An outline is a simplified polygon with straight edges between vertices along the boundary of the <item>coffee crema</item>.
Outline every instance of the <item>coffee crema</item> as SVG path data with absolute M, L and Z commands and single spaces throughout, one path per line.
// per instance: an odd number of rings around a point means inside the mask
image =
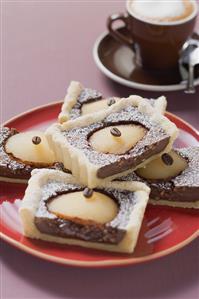
M 136 18 L 136 14 L 137 16 L 145 21 L 152 22 L 171 22 L 182 21 L 192 15 L 196 8 L 196 5 L 194 5 L 194 1 L 188 0 L 132 0 L 128 2 L 128 6 L 129 12 L 133 14 Z

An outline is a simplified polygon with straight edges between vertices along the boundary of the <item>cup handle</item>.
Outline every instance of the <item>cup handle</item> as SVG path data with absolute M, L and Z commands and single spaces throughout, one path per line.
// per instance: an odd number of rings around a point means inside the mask
M 128 29 L 128 16 L 124 14 L 114 14 L 110 16 L 109 17 L 107 20 L 107 27 L 109 31 L 113 38 L 117 40 L 119 42 L 128 46 L 132 49 L 133 49 L 133 40 L 131 38 L 124 35 L 117 30 L 115 29 L 113 29 L 113 24 L 114 22 L 119 20 L 123 22 L 124 23 L 126 28 Z

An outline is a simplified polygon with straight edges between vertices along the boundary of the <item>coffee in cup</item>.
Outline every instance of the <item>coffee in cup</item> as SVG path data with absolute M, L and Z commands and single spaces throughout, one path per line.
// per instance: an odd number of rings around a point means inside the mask
M 186 40 L 190 37 L 193 32 L 194 27 L 198 11 L 198 6 L 196 0 L 128 0 L 126 3 L 127 14 L 118 14 L 110 16 L 107 22 L 107 26 L 111 35 L 118 41 L 129 46 L 135 53 L 135 58 L 136 64 L 148 70 L 170 70 L 177 67 L 181 49 Z M 118 20 L 123 21 L 128 32 L 128 35 L 124 35 L 113 28 L 113 23 Z
M 149 1 L 141 0 L 132 0 L 128 2 L 128 8 L 130 13 L 145 21 L 149 22 L 164 23 L 171 23 L 185 20 L 194 14 L 195 8 L 193 1 L 187 0 L 173 0 L 175 1 L 170 0 L 164 1 L 166 0 L 147 0 Z

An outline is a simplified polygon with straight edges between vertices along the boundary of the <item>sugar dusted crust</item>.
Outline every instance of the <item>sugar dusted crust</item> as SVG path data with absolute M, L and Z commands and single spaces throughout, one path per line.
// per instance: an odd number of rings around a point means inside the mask
M 155 205 L 168 206 L 173 207 L 186 208 L 190 208 L 199 209 L 199 200 L 194 202 L 181 202 L 177 201 L 161 200 L 155 200 L 151 199 L 150 198 L 149 203 Z
M 23 184 L 27 184 L 28 182 L 28 178 L 27 180 L 25 179 L 9 178 L 7 177 L 0 177 L 0 182 L 16 183 Z
M 61 111 L 58 117 L 58 121 L 59 123 L 63 123 L 69 120 L 69 119 L 73 119 L 79 116 L 80 115 L 74 115 L 77 113 L 71 113 L 73 109 L 79 100 L 80 97 L 83 91 L 88 90 L 79 82 L 75 81 L 71 81 L 69 86 L 67 90 L 66 96 L 65 96 L 63 105 L 62 106 Z M 165 97 L 163 96 L 160 97 L 156 99 L 146 99 L 151 106 L 158 112 L 162 114 L 164 114 L 166 110 L 167 102 Z M 95 90 L 89 90 L 92 91 L 95 95 L 94 99 L 96 100 L 98 92 L 93 91 Z M 99 92 L 99 98 L 102 99 L 102 96 Z M 87 100 L 85 100 L 86 104 Z
M 149 102 L 152 107 L 158 112 L 162 114 L 164 114 L 166 112 L 167 102 L 166 98 L 165 96 L 161 96 L 156 99 L 148 99 Z
M 148 101 L 138 96 L 131 96 L 128 98 L 122 99 L 118 102 L 107 109 L 98 112 L 91 115 L 85 115 L 74 120 L 70 120 L 62 124 L 54 124 L 47 129 L 46 134 L 50 145 L 54 151 L 57 160 L 63 163 L 66 168 L 72 171 L 72 173 L 78 181 L 92 188 L 101 184 L 105 180 L 110 181 L 118 177 L 126 175 L 139 167 L 143 166 L 151 160 L 166 152 L 170 151 L 173 143 L 177 136 L 178 130 L 175 125 L 164 116 L 158 113 L 148 102 Z M 63 132 L 68 132 L 75 128 L 87 127 L 95 124 L 109 117 L 114 113 L 119 112 L 124 109 L 128 109 L 129 106 L 136 108 L 138 112 L 150 119 L 151 122 L 154 123 L 164 131 L 169 136 L 169 144 L 160 152 L 152 156 L 132 169 L 109 176 L 105 179 L 101 179 L 96 175 L 100 167 L 99 163 L 93 163 L 78 146 L 74 146 L 69 143 L 66 136 L 64 136 Z
M 80 83 L 76 81 L 72 81 L 69 86 L 67 90 L 66 96 L 65 96 L 63 105 L 62 106 L 61 111 L 58 117 L 59 122 L 62 123 L 70 119 L 70 111 L 77 101 L 78 97 L 83 89 L 83 87 Z
M 136 197 L 136 201 L 128 222 L 125 228 L 126 232 L 124 237 L 120 243 L 116 245 L 104 244 L 105 243 L 88 242 L 80 240 L 58 237 L 42 233 L 38 230 L 34 223 L 34 218 L 38 208 L 42 193 L 42 188 L 49 180 L 53 180 L 65 183 L 77 184 L 74 178 L 70 174 L 66 174 L 58 170 L 39 169 L 41 170 L 34 170 L 28 184 L 22 204 L 19 212 L 23 226 L 25 236 L 32 238 L 45 240 L 46 241 L 79 246 L 117 252 L 132 253 L 135 247 L 147 203 L 150 189 L 145 184 L 138 182 L 116 182 L 106 183 L 100 187 L 109 188 L 114 188 L 118 190 L 126 190 L 134 192 Z

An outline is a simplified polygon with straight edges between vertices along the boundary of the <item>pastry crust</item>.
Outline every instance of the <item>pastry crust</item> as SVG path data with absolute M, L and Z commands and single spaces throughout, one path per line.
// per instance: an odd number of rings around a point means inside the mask
M 182 202 L 176 201 L 162 200 L 158 200 L 150 199 L 149 202 L 150 204 L 157 205 L 166 206 L 182 208 L 188 208 L 199 209 L 199 200 L 194 202 Z
M 62 104 L 60 115 L 59 113 L 58 119 L 60 123 L 62 123 L 70 119 L 70 112 L 72 108 L 76 103 L 80 94 L 84 87 L 82 86 L 80 82 L 75 81 L 71 81 L 71 82 L 67 90 L 66 97 L 65 95 L 63 106 Z
M 165 96 L 161 96 L 156 99 L 145 99 L 148 100 L 150 104 L 158 113 L 163 114 L 166 112 L 167 105 L 167 101 Z
M 42 189 L 45 184 L 52 180 L 53 181 L 65 183 L 77 184 L 75 179 L 70 175 L 57 170 L 39 169 L 41 170 L 33 170 L 31 179 L 30 179 L 19 211 L 24 231 L 24 235 L 31 238 L 40 239 L 47 241 L 60 243 L 64 244 L 75 245 L 91 248 L 120 252 L 132 253 L 135 247 L 147 203 L 150 189 L 145 184 L 138 182 L 116 182 L 106 183 L 100 187 L 109 188 L 113 188 L 119 190 L 126 190 L 134 192 L 136 197 L 136 201 L 130 214 L 130 217 L 125 227 L 125 234 L 123 238 L 119 243 L 115 245 L 103 243 L 90 242 L 69 238 L 58 237 L 42 233 L 38 230 L 34 222 L 35 215 L 37 211 L 42 195 Z
M 77 103 L 81 94 L 84 90 L 88 90 L 79 82 L 75 81 L 71 81 L 69 86 L 67 90 L 66 97 L 65 95 L 63 106 L 62 104 L 60 115 L 59 113 L 58 119 L 59 123 L 63 123 L 74 117 L 71 117 L 71 111 Z M 146 99 L 155 110 L 160 113 L 163 114 L 165 113 L 167 104 L 166 97 L 162 96 L 156 99 Z M 102 99 L 102 97 L 98 100 Z
M 68 121 L 63 124 L 54 124 L 47 129 L 46 134 L 50 145 L 53 149 L 57 160 L 63 163 L 66 168 L 72 171 L 72 173 L 79 182 L 92 188 L 101 184 L 105 180 L 110 181 L 116 178 L 127 174 L 131 172 L 135 169 L 143 166 L 151 160 L 162 154 L 171 151 L 172 145 L 178 134 L 178 130 L 176 126 L 164 116 L 157 112 L 156 109 L 152 108 L 148 101 L 138 96 L 130 96 L 129 98 L 125 98 L 105 110 L 100 111 L 91 115 L 86 115 L 73 120 Z M 169 141 L 166 147 L 158 153 L 153 155 L 135 167 L 128 170 L 121 171 L 116 174 L 108 176 L 104 179 L 99 177 L 97 174 L 101 166 L 100 163 L 96 164 L 91 161 L 86 154 L 82 151 L 80 147 L 71 145 L 62 132 L 68 132 L 75 128 L 86 128 L 86 127 L 102 121 L 106 118 L 115 113 L 119 113 L 123 110 L 129 107 L 135 107 L 136 111 L 149 119 L 151 123 L 155 123 L 157 127 L 162 129 L 168 137 Z
M 20 179 L 14 178 L 4 177 L 0 176 L 0 182 L 15 183 L 23 184 L 27 184 L 28 180 L 29 179 Z

